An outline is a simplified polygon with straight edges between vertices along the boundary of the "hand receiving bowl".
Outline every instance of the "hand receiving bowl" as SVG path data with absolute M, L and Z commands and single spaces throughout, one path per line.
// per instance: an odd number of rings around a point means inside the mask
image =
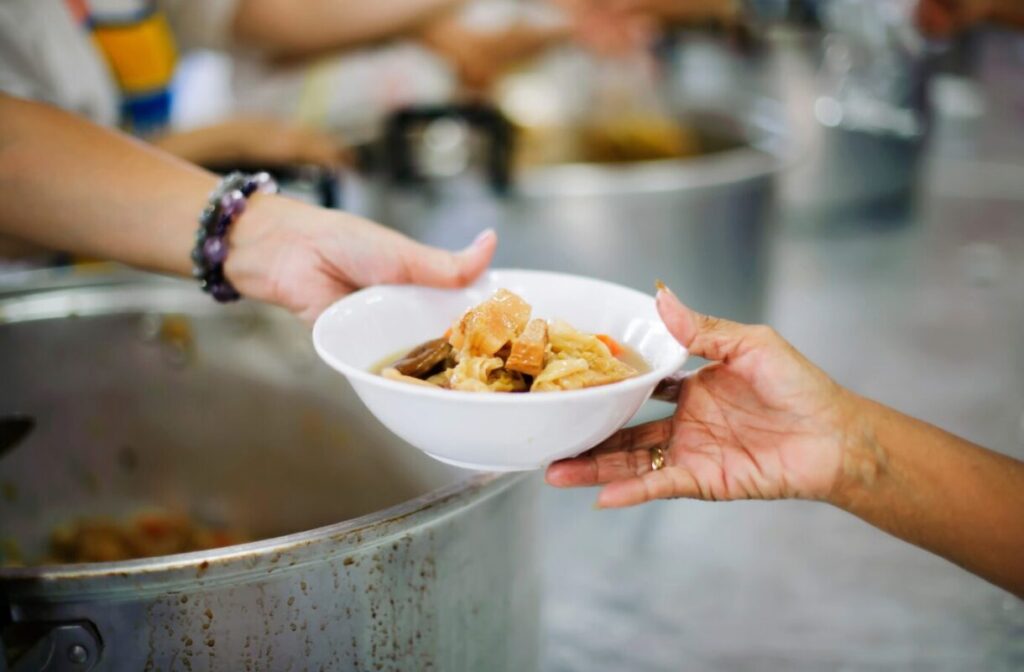
M 658 316 L 652 296 L 600 280 L 548 272 L 494 269 L 466 289 L 446 290 L 412 286 L 379 286 L 356 292 L 335 303 L 317 319 L 313 332 L 314 346 L 322 359 L 346 376 L 367 408 L 391 431 L 435 459 L 460 467 L 493 471 L 533 470 L 592 448 L 627 423 L 650 396 L 658 382 L 679 370 L 688 353 L 669 333 Z M 584 332 L 608 334 L 641 355 L 651 370 L 626 380 L 588 389 L 531 393 L 481 393 L 437 389 L 386 379 L 372 370 L 375 365 L 426 340 L 440 336 L 467 308 L 481 303 L 501 287 L 522 296 L 533 308 L 533 316 L 566 321 Z

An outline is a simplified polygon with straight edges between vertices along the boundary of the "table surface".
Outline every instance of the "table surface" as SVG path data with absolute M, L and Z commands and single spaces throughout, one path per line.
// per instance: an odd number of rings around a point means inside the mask
M 594 511 L 595 492 L 545 490 L 543 503 L 545 588 L 543 669 L 552 671 L 771 670 L 1024 670 L 1024 602 L 940 558 L 902 542 L 835 508 L 810 502 L 661 502 L 626 511 Z M 822 217 L 786 210 L 773 238 L 767 321 L 842 384 L 989 447 L 1024 458 L 1024 146 L 1024 40 L 1001 40 L 983 52 L 977 80 L 942 79 L 942 105 L 922 172 L 922 189 L 908 211 Z

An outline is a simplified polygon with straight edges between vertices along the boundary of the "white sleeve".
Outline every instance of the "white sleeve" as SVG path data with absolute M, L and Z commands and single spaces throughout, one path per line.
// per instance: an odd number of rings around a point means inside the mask
M 226 50 L 232 47 L 232 25 L 240 0 L 160 0 L 160 5 L 165 12 L 173 30 L 176 42 L 182 51 L 201 48 Z

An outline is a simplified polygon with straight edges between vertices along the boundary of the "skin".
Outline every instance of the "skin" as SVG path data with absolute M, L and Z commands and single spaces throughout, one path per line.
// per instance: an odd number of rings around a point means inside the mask
M 541 27 L 519 24 L 496 30 L 485 31 L 468 27 L 454 15 L 431 23 L 420 34 L 422 42 L 448 61 L 456 71 L 461 82 L 470 90 L 482 91 L 487 89 L 504 73 L 519 63 L 537 55 L 567 38 L 570 34 L 568 29 L 559 27 Z
M 734 0 L 551 0 L 571 17 L 577 39 L 596 52 L 614 56 L 643 50 L 660 28 L 671 25 L 716 24 L 727 27 L 736 27 L 741 21 L 741 6 Z
M 466 27 L 455 14 L 434 21 L 420 33 L 420 40 L 452 65 L 464 86 L 471 91 L 483 91 L 509 70 L 528 58 L 538 55 L 568 37 L 568 29 L 558 27 L 544 28 L 520 24 L 493 31 L 483 31 Z
M 0 232 L 30 243 L 92 257 L 115 260 L 150 270 L 188 276 L 197 217 L 218 180 L 217 176 L 143 143 L 44 105 L 0 95 Z M 469 283 L 487 268 L 497 243 L 493 232 L 484 232 L 472 245 L 457 253 L 427 247 L 372 222 L 339 211 L 327 210 L 275 195 L 254 195 L 231 230 L 225 274 L 244 296 L 283 306 L 309 323 L 336 299 L 358 288 L 379 283 L 412 283 L 453 288 Z
M 336 166 L 346 158 L 344 150 L 335 138 L 321 132 L 267 118 L 235 118 L 220 123 L 184 131 L 169 133 L 146 139 L 162 150 L 198 165 L 214 165 L 219 164 L 272 166 L 302 164 L 329 167 Z
M 655 32 L 655 18 L 644 12 L 638 12 L 616 0 L 550 0 L 569 17 L 575 39 L 580 43 L 599 55 L 616 56 L 633 53 L 644 48 Z
M 917 8 L 917 21 L 923 32 L 932 37 L 943 38 L 951 37 L 975 25 L 985 22 L 1001 23 L 1013 27 L 1024 28 L 1024 4 L 1016 0 L 921 0 Z
M 948 559 L 1024 598 L 1024 463 L 983 448 L 855 394 L 837 384 L 768 327 L 743 325 L 699 314 L 685 307 L 671 292 L 663 289 L 657 295 L 658 312 L 674 337 L 693 354 L 711 360 L 711 364 L 676 382 L 678 411 L 670 418 L 626 429 L 585 455 L 550 465 L 546 480 L 556 487 L 602 486 L 597 505 L 603 508 L 629 507 L 656 499 L 682 497 L 716 501 L 795 498 L 815 500 L 835 505 L 894 535 Z M 652 451 L 661 447 L 666 466 L 652 471 Z
M 416 32 L 461 4 L 463 0 L 388 0 L 384 2 L 362 2 L 354 0 L 304 0 L 299 5 L 291 0 L 240 0 L 233 24 L 233 38 L 239 45 L 257 48 L 268 55 L 288 59 L 303 58 Z
M 707 21 L 716 21 L 727 24 L 733 23 L 738 20 L 741 10 L 740 4 L 735 0 L 607 0 L 608 6 L 618 11 L 652 16 L 663 22 L 678 23 L 695 23 Z

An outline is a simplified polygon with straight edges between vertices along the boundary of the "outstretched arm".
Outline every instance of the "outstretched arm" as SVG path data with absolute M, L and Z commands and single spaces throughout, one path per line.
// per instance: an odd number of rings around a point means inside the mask
M 463 0 L 388 0 L 381 2 L 346 0 L 239 0 L 233 25 L 234 38 L 240 44 L 255 47 L 280 57 L 303 57 L 350 47 L 415 31 L 460 4 Z
M 55 249 L 119 261 L 152 270 L 187 276 L 191 270 L 190 254 L 200 211 L 218 180 L 214 175 L 145 144 L 50 107 L 0 94 L 0 233 Z M 387 282 L 454 286 L 468 283 L 486 268 L 497 244 L 493 233 L 485 233 L 466 250 L 454 254 L 421 245 L 397 233 L 347 213 L 316 208 L 279 195 L 255 195 L 231 231 L 225 273 L 243 295 L 281 305 L 310 321 L 338 297 L 366 285 Z
M 714 362 L 682 380 L 675 417 L 626 429 L 585 455 L 551 465 L 547 482 L 559 487 L 603 485 L 598 501 L 601 507 L 630 506 L 658 498 L 685 497 L 712 500 L 802 498 L 830 502 L 901 538 L 936 553 L 1013 592 L 1024 597 L 1024 463 L 980 447 L 843 389 L 768 327 L 742 325 L 698 314 L 685 307 L 672 293 L 662 289 L 657 298 L 659 313 L 674 336 L 694 354 Z M 664 467 L 655 470 L 652 450 L 664 454 Z
M 1024 463 L 970 443 L 936 427 L 866 399 L 858 399 L 859 416 L 854 429 L 845 467 L 829 501 L 891 534 L 929 550 L 1017 594 L 1024 598 Z

